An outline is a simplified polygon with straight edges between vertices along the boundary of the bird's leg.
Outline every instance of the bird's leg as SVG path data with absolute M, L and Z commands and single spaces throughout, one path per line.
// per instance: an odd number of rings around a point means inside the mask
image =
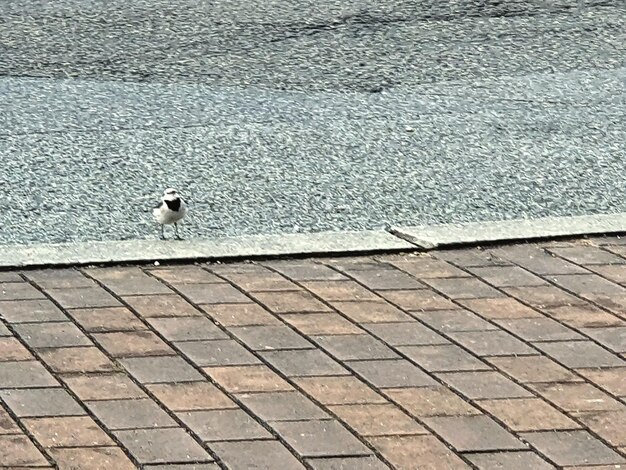
M 162 224 L 160 225 L 161 229 L 161 237 L 159 237 L 163 240 L 165 240 L 164 227 L 164 225 Z
M 179 234 L 178 231 L 178 227 L 177 223 L 173 224 L 175 225 L 175 238 L 178 240 L 182 240 L 182 239 Z

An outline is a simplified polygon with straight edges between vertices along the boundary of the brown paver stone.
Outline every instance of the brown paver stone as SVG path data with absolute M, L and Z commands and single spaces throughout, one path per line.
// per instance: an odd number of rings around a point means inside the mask
M 300 378 L 294 379 L 294 382 L 306 392 L 318 401 L 325 405 L 344 404 L 373 403 L 386 403 L 385 399 L 359 379 L 353 376 L 343 376 L 339 377 L 316 377 Z
M 45 298 L 44 294 L 28 283 L 24 282 L 13 282 L 11 283 L 0 283 L 0 301 L 22 300 L 41 299 Z
M 275 469 L 288 470 L 304 470 L 305 468 L 288 450 L 284 445 L 277 441 L 273 440 L 267 440 L 263 441 L 254 441 L 220 442 L 212 443 L 211 447 L 225 464 L 230 468 L 236 469 L 240 469 L 256 468 L 260 470 L 271 470 Z
M 165 429 L 142 429 L 122 431 L 117 431 L 115 434 L 122 443 L 140 463 L 158 463 L 206 462 L 212 461 L 211 456 L 181 428 L 167 428 Z
M 419 462 L 420 469 L 429 470 L 461 470 L 471 468 L 442 443 L 438 439 L 431 435 L 419 435 L 415 436 L 375 437 L 368 439 L 392 465 L 399 470 L 414 470 L 416 466 L 416 462 Z
M 544 356 L 511 356 L 507 357 L 495 357 L 487 358 L 487 361 L 515 379 L 523 383 L 558 382 L 564 382 L 583 381 L 578 376 L 549 358 Z
M 67 269 L 55 269 L 45 269 L 28 271 L 24 272 L 24 275 L 43 289 L 66 288 L 71 288 L 92 287 L 96 286 L 95 282 L 76 269 L 69 268 Z
M 0 283 L 19 282 L 24 282 L 21 276 L 16 272 L 0 272 Z
M 186 318 L 150 318 L 148 321 L 152 327 L 156 330 L 165 338 L 170 341 L 185 341 L 200 340 L 223 339 L 227 338 L 226 334 L 222 331 L 210 320 L 204 317 L 188 317 Z
M 0 435 L 13 434 L 21 434 L 22 432 L 16 423 L 6 410 L 0 407 Z
M 306 350 L 293 350 L 269 351 L 260 353 L 263 358 L 285 375 L 292 377 L 331 375 L 345 375 L 350 374 L 344 367 L 320 350 L 314 349 L 308 349 Z
M 12 336 L 12 334 L 11 332 L 4 324 L 0 323 L 0 337 Z
M 32 348 L 62 347 L 73 346 L 82 346 L 93 345 L 88 337 L 71 322 L 60 322 L 57 323 L 18 324 L 14 326 L 17 335 Z
M 626 327 L 616 327 L 612 328 L 592 328 L 582 330 L 587 334 L 603 345 L 615 352 L 619 353 L 626 352 Z
M 311 294 L 303 290 L 298 291 L 282 292 L 257 292 L 252 295 L 272 312 L 277 313 L 294 313 L 317 312 L 323 312 L 331 310 L 326 305 L 318 300 Z
M 534 287 L 516 287 L 502 288 L 508 294 L 520 300 L 525 303 L 537 308 L 552 307 L 580 305 L 585 305 L 585 301 L 566 292 L 554 286 L 536 286 Z
M 159 355 L 175 354 L 173 350 L 153 332 L 145 330 L 136 331 L 103 333 L 93 334 L 93 338 L 113 357 L 154 356 Z
M 120 448 L 114 447 L 80 447 L 76 448 L 55 448 L 50 450 L 51 455 L 61 469 L 110 470 L 108 469 L 123 470 L 135 470 L 136 468 Z
M 252 350 L 269 350 L 292 349 L 302 349 L 313 348 L 313 345 L 302 336 L 297 333 L 286 325 L 269 325 L 267 326 L 255 326 L 233 327 L 229 329 L 232 334 L 245 344 Z
M 0 391 L 0 397 L 16 416 L 21 417 L 71 416 L 85 415 L 86 413 L 78 403 L 62 388 L 40 388 L 38 389 L 5 390 Z
M 374 290 L 399 290 L 422 289 L 426 286 L 406 273 L 396 269 L 379 269 L 381 270 L 361 271 L 355 271 L 350 273 L 352 277 L 369 289 Z
M 107 428 L 112 430 L 121 429 L 131 429 L 161 427 L 176 426 L 175 421 L 160 408 L 157 403 L 150 399 L 132 399 L 130 400 L 111 400 L 88 402 L 86 403 L 89 408 Z
M 502 293 L 480 280 L 475 278 L 444 278 L 430 279 L 423 281 L 436 290 L 453 299 L 484 298 L 492 298 L 505 297 Z
M 56 373 L 89 372 L 105 372 L 114 370 L 115 366 L 100 350 L 95 347 L 70 347 L 68 348 L 61 348 L 47 349 L 40 352 L 41 360 L 45 363 Z
M 371 333 L 383 341 L 392 346 L 429 345 L 445 344 L 450 342 L 429 328 L 415 321 L 403 323 L 388 323 L 366 324 L 362 326 Z
M 153 276 L 171 284 L 180 284 L 223 283 L 224 281 L 214 274 L 210 273 L 199 266 L 171 266 L 155 269 L 150 269 L 148 272 Z
M 496 320 L 499 326 L 517 335 L 526 341 L 556 341 L 561 340 L 584 339 L 584 337 L 575 331 L 547 317 L 539 318 L 512 319 L 500 320 Z
M 361 436 L 409 435 L 414 434 L 427 434 L 427 430 L 397 407 L 391 404 L 360 404 L 358 405 L 340 405 L 330 406 L 329 409 L 345 423 L 353 429 Z
M 153 384 L 146 387 L 169 409 L 175 411 L 191 411 L 216 409 L 237 408 L 236 404 L 214 385 L 208 382 L 187 382 L 183 383 Z
M 591 381 L 596 385 L 617 396 L 626 397 L 626 367 L 624 368 L 592 369 L 580 369 L 576 371 Z
M 423 421 L 458 451 L 462 452 L 473 451 L 526 449 L 524 444 L 489 417 L 480 415 L 476 416 L 444 417 L 425 417 Z
M 324 265 L 312 262 L 286 261 L 279 260 L 263 263 L 266 265 L 279 272 L 288 278 L 297 281 L 336 280 L 346 280 L 347 278 L 342 274 Z
M 249 298 L 231 285 L 226 283 L 216 283 L 214 284 L 183 284 L 177 285 L 177 289 L 192 302 L 198 304 L 210 304 L 233 303 L 248 303 L 252 301 Z
M 405 388 L 397 389 L 389 389 L 385 390 L 385 394 L 391 399 L 397 403 L 414 416 L 418 417 L 435 416 L 455 416 L 479 414 L 482 413 L 443 385 L 434 387 Z
M 272 438 L 271 434 L 244 411 L 240 409 L 221 409 L 223 410 L 195 411 L 178 412 L 177 415 L 186 425 L 190 429 L 205 442 L 216 441 L 241 440 Z
M 614 254 L 597 247 L 586 245 L 579 246 L 550 248 L 549 251 L 558 256 L 576 264 L 588 265 L 603 264 L 622 264 L 626 263 L 626 260 Z
M 338 314 L 329 312 L 327 313 L 284 314 L 280 317 L 298 330 L 301 334 L 308 335 L 333 335 L 356 334 L 362 334 L 364 331 Z
M 146 470 L 218 470 L 222 467 L 214 463 L 207 463 L 205 464 L 174 464 L 152 465 L 145 465 L 144 468 Z
M 533 452 L 525 451 L 520 451 L 516 452 L 502 452 L 488 453 L 466 454 L 465 456 L 480 470 L 494 470 L 498 469 L 505 470 L 550 470 L 556 468 L 550 464 Z
M 382 301 L 365 301 L 363 302 L 333 302 L 332 306 L 338 310 L 342 314 L 353 321 L 359 323 L 399 322 L 405 322 L 412 321 L 411 317 L 390 303 Z
M 146 327 L 131 311 L 124 307 L 104 307 L 106 308 L 84 309 L 74 309 L 68 310 L 68 314 L 81 326 L 88 332 L 130 331 L 146 329 Z
M 525 431 L 554 430 L 570 430 L 580 428 L 580 426 L 548 403 L 540 399 L 534 398 L 526 399 L 484 400 L 479 402 L 480 406 L 487 410 L 487 412 L 491 414 L 503 422 L 511 429 L 516 432 Z
M 236 397 L 257 416 L 265 421 L 306 420 L 331 418 L 325 411 L 299 392 L 293 391 L 291 392 L 278 392 L 247 394 L 241 394 Z
M 141 316 L 146 318 L 159 317 L 177 317 L 200 316 L 201 314 L 195 307 L 177 295 L 151 295 L 149 296 L 127 296 L 122 299 Z
M 263 365 L 253 365 L 251 366 L 211 367 L 203 369 L 209 376 L 228 391 L 236 393 L 241 392 L 287 391 L 294 388 L 269 368 Z
M 626 361 L 604 349 L 591 341 L 561 341 L 559 342 L 535 343 L 535 346 L 567 367 L 572 368 L 596 368 L 618 366 L 626 366 Z
M 527 318 L 532 318 L 541 317 L 541 314 L 531 308 L 512 298 L 496 298 L 492 299 L 466 299 L 458 301 L 461 305 L 487 319 L 504 319 Z
M 386 262 L 420 279 L 454 277 L 467 277 L 469 274 L 442 260 L 425 255 L 412 256 L 411 255 L 398 259 L 391 259 Z
M 546 308 L 541 310 L 547 315 L 573 328 L 586 328 L 620 326 L 626 325 L 625 321 L 616 316 L 601 310 L 590 304 L 576 305 Z
M 583 465 L 620 464 L 625 462 L 624 458 L 620 456 L 601 442 L 585 431 L 552 431 L 548 432 L 525 433 L 520 436 L 528 442 L 540 452 L 545 455 L 558 465 L 564 466 L 571 465 Z
M 19 361 L 15 362 L 0 362 L 0 388 L 17 388 L 46 387 L 53 386 L 58 384 L 54 377 L 38 362 L 34 361 Z
M 437 376 L 446 383 L 464 395 L 471 399 L 487 399 L 527 397 L 532 396 L 532 394 L 498 372 L 492 371 L 476 371 L 472 372 L 439 373 Z
M 447 345 L 423 346 L 408 346 L 399 348 L 400 351 L 424 369 L 430 372 L 463 371 L 478 370 L 488 370 L 492 369 L 488 365 L 456 345 L 449 344 Z
M 96 286 L 89 287 L 62 289 L 48 289 L 47 293 L 63 307 L 68 309 L 73 308 L 113 307 L 121 305 L 119 301 L 101 287 Z
M 504 331 L 485 331 L 471 332 L 450 332 L 449 336 L 476 355 L 482 356 L 525 355 L 536 355 L 540 353 L 525 343 L 521 341 Z
M 434 256 L 463 267 L 470 267 L 493 266 L 507 265 L 512 264 L 496 254 L 491 250 L 485 250 L 481 248 L 473 248 L 464 248 L 444 250 L 434 252 Z
M 592 271 L 614 282 L 621 284 L 626 284 L 626 265 L 594 265 L 587 268 Z
M 399 356 L 383 343 L 369 334 L 362 334 L 360 335 L 343 335 L 321 336 L 315 336 L 311 338 L 315 343 L 335 357 L 340 360 L 384 359 L 389 359 L 398 358 Z
M 349 364 L 352 369 L 375 387 L 386 388 L 415 387 L 436 385 L 436 383 L 433 379 L 421 370 L 406 360 L 387 360 L 383 361 L 356 361 Z
M 156 279 L 144 273 L 140 268 L 134 267 L 108 267 L 106 268 L 99 268 L 87 269 L 86 273 L 90 276 L 96 279 L 118 295 L 137 295 L 166 294 L 171 292 L 167 286 Z
M 415 313 L 414 316 L 427 324 L 432 328 L 440 332 L 477 331 L 494 330 L 498 328 L 476 315 L 466 310 L 458 309 L 456 310 L 446 310 L 430 312 Z
M 129 398 L 141 398 L 145 397 L 145 393 L 138 387 L 124 374 L 119 373 L 117 374 L 108 374 L 69 376 L 63 378 L 63 380 L 70 389 L 82 400 L 108 400 Z
M 133 376 L 141 383 L 180 382 L 203 380 L 203 376 L 179 356 L 155 356 L 153 357 L 142 357 L 126 358 L 119 361 L 129 372 Z
M 282 437 L 295 449 L 297 453 L 305 457 L 337 456 L 346 455 L 352 456 L 361 455 L 368 455 L 372 452 L 351 434 L 347 429 L 337 421 L 331 420 L 312 420 L 310 421 L 291 421 L 275 422 L 271 425 L 278 433 Z
M 263 273 L 233 273 L 225 274 L 224 277 L 247 292 L 272 291 L 289 291 L 298 290 L 299 286 L 288 280 L 279 274 L 267 271 Z
M 10 468 L 15 468 L 19 466 L 43 466 L 48 465 L 48 462 L 31 441 L 24 435 L 0 435 L 0 465 Z
M 620 411 L 610 411 L 586 413 L 580 415 L 579 418 L 584 424 L 612 445 L 617 447 L 626 446 L 626 404 Z
M 252 304 L 223 304 L 205 305 L 201 306 L 202 310 L 217 323 L 226 327 L 235 326 L 272 325 L 280 324 L 279 320 L 258 304 L 250 303 Z
M 308 459 L 308 462 L 314 470 L 389 470 L 389 467 L 377 458 L 372 456 L 373 457 L 350 457 L 342 458 Z
M 3 319 L 8 323 L 43 322 L 48 322 L 67 321 L 68 319 L 64 313 L 52 302 L 48 300 L 21 300 L 17 301 L 5 301 L 0 304 Z
M 26 361 L 34 359 L 32 355 L 15 337 L 0 337 L 0 362 L 11 361 Z
M 542 248 L 532 245 L 514 245 L 492 250 L 496 254 L 500 257 L 507 259 L 533 272 L 541 275 L 554 274 L 567 274 L 586 273 L 586 270 L 571 263 L 546 252 Z
M 27 419 L 23 420 L 24 425 L 33 436 L 42 446 L 47 448 L 56 447 L 75 447 L 98 446 L 111 446 L 115 445 L 111 438 L 103 431 L 91 417 L 85 416 L 79 417 L 56 417 Z
M 456 308 L 455 304 L 444 297 L 429 289 L 423 289 L 419 290 L 395 290 L 381 291 L 380 294 L 385 299 L 403 309 L 409 311 L 447 310 Z
M 202 367 L 211 366 L 244 365 L 255 364 L 260 362 L 255 356 L 242 346 L 233 340 L 212 340 L 210 341 L 194 341 L 175 343 L 178 348 L 195 364 Z
M 490 267 L 479 267 L 469 268 L 468 270 L 478 277 L 490 284 L 496 287 L 527 286 L 534 286 L 547 284 L 545 280 L 517 266 L 494 266 Z
M 538 394 L 568 412 L 572 412 L 576 413 L 586 411 L 619 410 L 624 406 L 609 395 L 597 388 L 587 383 L 547 383 L 545 384 L 533 384 L 532 387 Z

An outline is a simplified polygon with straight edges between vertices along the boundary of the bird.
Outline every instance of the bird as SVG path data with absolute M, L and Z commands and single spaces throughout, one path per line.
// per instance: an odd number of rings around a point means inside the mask
M 187 212 L 187 205 L 174 188 L 167 188 L 164 191 L 160 204 L 154 208 L 153 212 L 156 222 L 161 225 L 161 239 L 165 239 L 164 225 L 174 224 L 175 228 L 175 238 L 181 241 L 178 231 L 178 224 L 185 216 Z

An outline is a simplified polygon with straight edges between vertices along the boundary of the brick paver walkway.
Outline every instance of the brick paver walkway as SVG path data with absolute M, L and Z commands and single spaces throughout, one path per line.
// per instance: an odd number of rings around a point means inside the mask
M 0 273 L 0 467 L 21 467 L 123 470 L 129 468 L 166 469 L 441 469 L 478 469 L 618 468 L 626 462 L 626 243 L 619 239 L 606 239 L 433 252 L 427 255 L 399 255 L 225 264 L 37 270 Z

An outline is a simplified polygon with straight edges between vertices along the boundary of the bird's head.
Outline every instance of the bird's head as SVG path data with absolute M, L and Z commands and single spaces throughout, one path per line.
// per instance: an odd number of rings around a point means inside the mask
M 168 188 L 164 190 L 163 199 L 166 200 L 174 200 L 180 197 L 176 189 L 172 188 Z

